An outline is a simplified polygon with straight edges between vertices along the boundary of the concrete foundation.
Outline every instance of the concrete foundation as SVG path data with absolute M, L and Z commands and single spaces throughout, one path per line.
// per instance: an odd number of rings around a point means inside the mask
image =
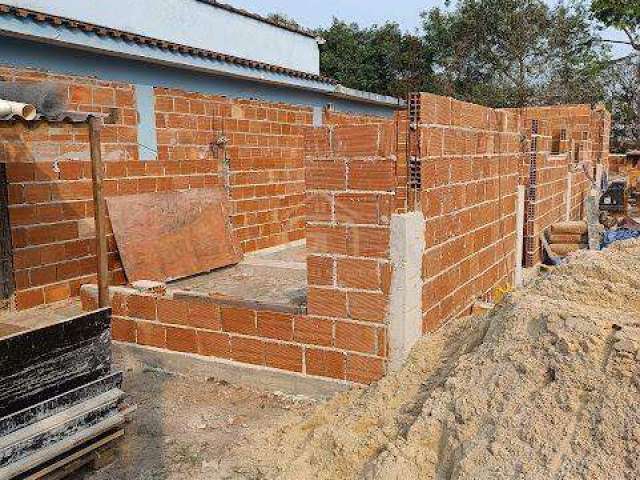
M 329 398 L 336 393 L 353 388 L 353 384 L 346 382 L 302 375 L 269 368 L 244 364 L 218 358 L 204 357 L 198 355 L 178 352 L 172 352 L 162 349 L 119 342 L 114 342 L 113 349 L 116 363 L 124 369 L 128 369 L 134 364 L 146 369 L 154 369 L 173 374 L 191 378 L 212 379 L 273 392 L 279 392 L 319 399 Z
M 390 298 L 389 332 L 390 340 L 390 370 L 396 370 L 401 367 L 415 343 L 422 335 L 422 258 L 425 248 L 425 219 L 422 212 L 413 212 L 405 214 L 391 216 L 391 260 L 393 272 L 392 276 Z

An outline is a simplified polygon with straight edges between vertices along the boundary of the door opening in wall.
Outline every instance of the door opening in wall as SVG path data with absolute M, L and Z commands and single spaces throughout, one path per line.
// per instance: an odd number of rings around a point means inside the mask
M 8 201 L 8 185 L 6 173 L 6 165 L 0 162 L 0 310 L 8 308 L 15 289 L 14 275 L 13 270 L 13 257 L 11 237 L 11 232 L 9 220 Z

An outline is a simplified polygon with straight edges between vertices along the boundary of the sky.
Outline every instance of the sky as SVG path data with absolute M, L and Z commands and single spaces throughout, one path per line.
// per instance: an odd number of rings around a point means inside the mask
M 232 5 L 265 15 L 271 13 L 283 13 L 292 18 L 305 27 L 310 28 L 330 25 L 331 21 L 334 16 L 343 20 L 354 21 L 363 26 L 368 26 L 374 24 L 382 24 L 388 21 L 397 22 L 404 30 L 413 31 L 420 27 L 420 12 L 436 6 L 444 7 L 444 0 L 315 0 L 226 0 Z M 622 32 L 612 31 L 607 31 L 605 38 L 621 40 L 626 39 Z M 623 55 L 630 50 L 623 46 L 617 46 L 613 48 L 616 55 Z

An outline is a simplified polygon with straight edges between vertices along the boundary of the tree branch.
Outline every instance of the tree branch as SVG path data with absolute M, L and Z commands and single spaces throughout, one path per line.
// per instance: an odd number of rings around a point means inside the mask
M 631 46 L 636 50 L 640 51 L 640 46 L 639 39 L 632 33 L 628 27 L 622 27 L 622 29 L 627 36 L 629 40 Z

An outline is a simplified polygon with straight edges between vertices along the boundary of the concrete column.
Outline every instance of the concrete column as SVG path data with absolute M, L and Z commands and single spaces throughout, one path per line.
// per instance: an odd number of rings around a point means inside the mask
M 571 221 L 572 194 L 573 174 L 571 171 L 568 171 L 567 176 L 567 182 L 565 194 L 565 204 L 566 208 L 565 215 L 565 221 Z
M 524 244 L 525 210 L 526 188 L 524 185 L 519 185 L 517 189 L 517 200 L 516 223 L 516 241 L 515 264 L 515 280 L 514 278 L 515 287 L 518 288 L 523 286 L 523 262 Z
M 400 368 L 415 343 L 422 335 L 422 259 L 425 248 L 425 219 L 422 212 L 409 212 L 411 213 L 393 215 L 391 221 L 391 253 L 392 273 L 390 297 L 389 335 L 390 353 L 390 369 L 394 371 Z
M 599 162 L 596 166 L 596 170 L 595 187 L 598 191 L 600 191 L 602 187 L 602 180 L 604 172 L 604 166 L 600 163 Z

